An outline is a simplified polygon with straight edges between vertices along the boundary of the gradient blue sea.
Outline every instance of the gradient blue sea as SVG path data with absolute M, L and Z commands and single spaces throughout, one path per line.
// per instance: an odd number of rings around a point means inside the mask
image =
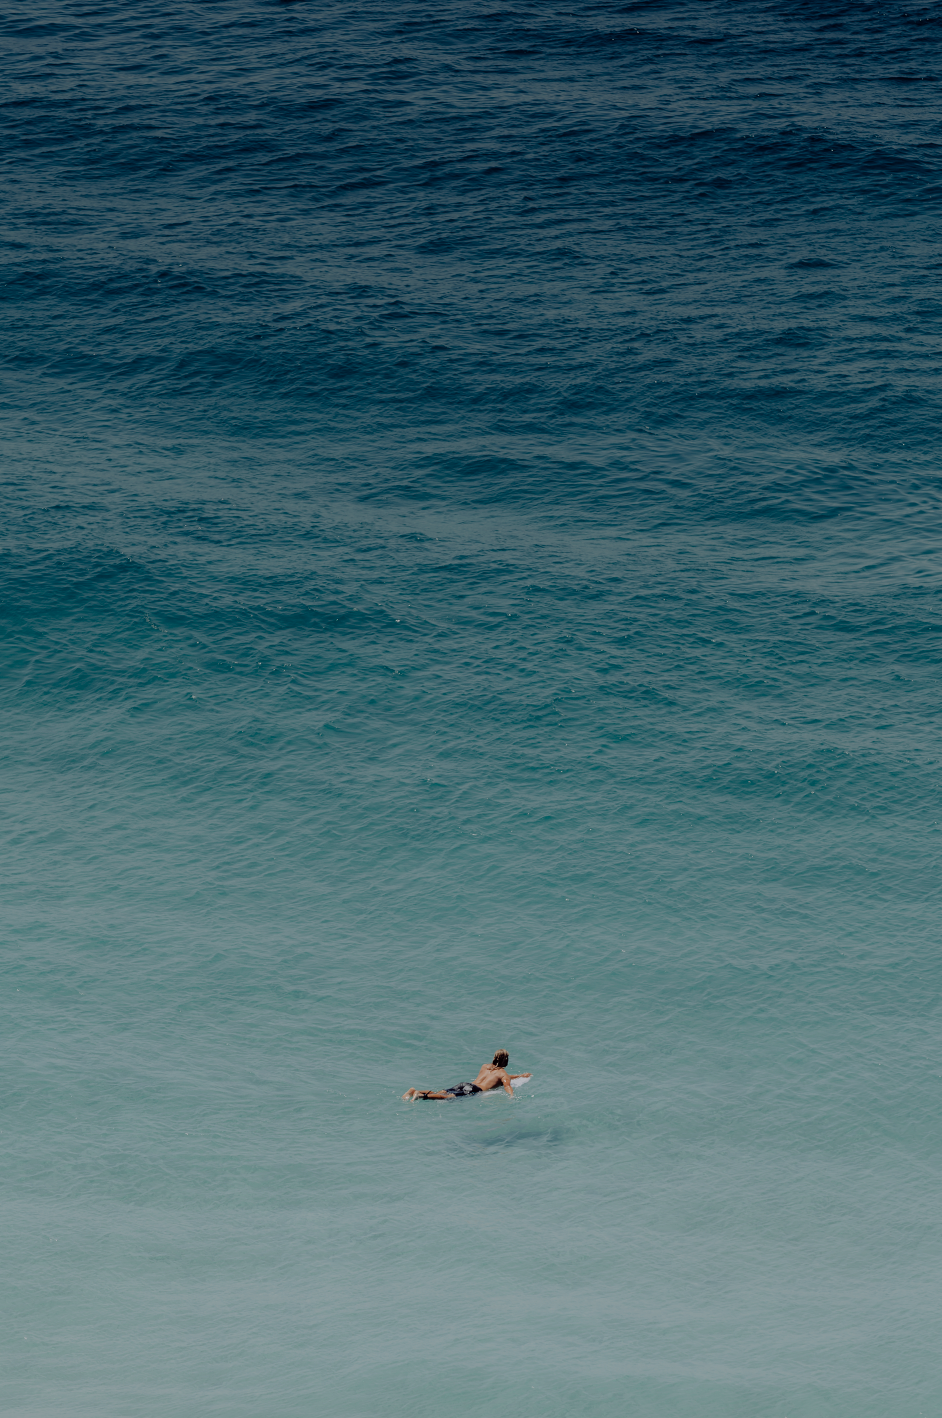
M 942 966 L 939 901 L 942 456 L 942 11 L 924 2 L 438 0 L 34 0 L 3 6 L 0 533 L 2 993 L 0 1405 L 7 1418 L 931 1418 L 942 1414 Z M 401 1093 L 470 1079 L 499 1046 L 533 1079 L 518 1095 L 408 1105 Z

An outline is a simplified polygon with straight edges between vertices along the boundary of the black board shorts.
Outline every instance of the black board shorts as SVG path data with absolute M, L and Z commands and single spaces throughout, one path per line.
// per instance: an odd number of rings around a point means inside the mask
M 468 1096 L 479 1093 L 482 1091 L 475 1083 L 465 1082 L 446 1089 L 445 1092 L 454 1097 Z

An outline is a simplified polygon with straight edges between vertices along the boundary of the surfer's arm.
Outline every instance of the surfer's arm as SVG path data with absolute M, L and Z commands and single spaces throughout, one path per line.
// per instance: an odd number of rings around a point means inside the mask
M 513 1089 L 510 1076 L 503 1071 L 501 1075 L 501 1080 L 504 1090 L 510 1098 L 514 1098 Z

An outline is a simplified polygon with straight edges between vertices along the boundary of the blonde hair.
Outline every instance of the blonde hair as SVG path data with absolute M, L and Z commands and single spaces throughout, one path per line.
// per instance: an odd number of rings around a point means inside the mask
M 506 1049 L 500 1049 L 495 1052 L 492 1062 L 494 1066 L 505 1068 L 509 1061 L 509 1055 Z

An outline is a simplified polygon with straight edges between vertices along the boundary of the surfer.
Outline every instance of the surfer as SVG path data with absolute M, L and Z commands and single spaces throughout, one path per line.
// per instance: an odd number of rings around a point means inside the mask
M 502 1085 L 508 1096 L 513 1097 L 512 1080 L 516 1078 L 529 1078 L 530 1074 L 511 1075 L 506 1072 L 509 1056 L 507 1050 L 501 1049 L 494 1054 L 492 1063 L 483 1065 L 474 1081 L 459 1084 L 447 1089 L 436 1091 L 411 1088 L 402 1096 L 404 1101 L 413 1101 L 417 1099 L 436 1100 L 451 1100 L 455 1098 L 494 1090 Z

